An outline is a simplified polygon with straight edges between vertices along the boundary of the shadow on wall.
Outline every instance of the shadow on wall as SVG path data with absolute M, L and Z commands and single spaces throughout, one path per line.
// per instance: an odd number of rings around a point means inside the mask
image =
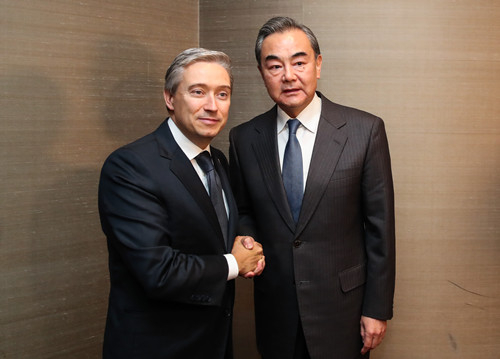
M 100 227 L 97 208 L 97 188 L 102 161 L 111 150 L 152 130 L 164 119 L 166 112 L 162 104 L 162 80 L 150 76 L 151 55 L 144 46 L 134 42 L 111 37 L 97 44 L 95 60 L 88 73 L 80 73 L 74 78 L 47 76 L 44 68 L 15 69 L 1 78 L 2 129 L 0 137 L 2 171 L 0 199 L 2 203 L 0 242 L 5 259 L 0 265 L 5 283 L 0 290 L 5 325 L 0 328 L 0 356 L 18 356 L 44 358 L 100 357 L 107 302 L 108 280 L 106 243 Z M 100 161 L 88 162 L 87 155 Z M 78 89 L 73 94 L 67 89 L 71 87 Z

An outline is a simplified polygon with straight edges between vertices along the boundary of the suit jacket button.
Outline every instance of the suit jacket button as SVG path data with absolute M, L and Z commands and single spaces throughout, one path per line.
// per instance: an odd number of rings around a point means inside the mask
M 296 239 L 293 243 L 293 245 L 295 248 L 299 248 L 301 246 L 302 242 L 303 241 L 297 240 Z

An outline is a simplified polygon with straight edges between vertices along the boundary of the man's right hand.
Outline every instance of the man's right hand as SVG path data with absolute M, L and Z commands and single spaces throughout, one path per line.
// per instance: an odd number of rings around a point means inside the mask
M 252 237 L 244 236 L 237 236 L 233 245 L 232 253 L 238 263 L 239 271 L 239 275 L 240 275 L 246 278 L 251 278 L 257 275 L 260 275 L 264 269 L 265 265 L 265 259 L 263 252 L 262 245 L 254 240 Z

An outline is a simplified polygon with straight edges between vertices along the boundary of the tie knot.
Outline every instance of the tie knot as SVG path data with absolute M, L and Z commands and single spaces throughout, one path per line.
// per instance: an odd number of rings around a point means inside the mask
M 201 169 L 206 173 L 210 172 L 214 169 L 210 154 L 208 151 L 204 151 L 195 157 L 196 160 Z
M 298 119 L 291 119 L 287 121 L 289 122 L 288 123 L 289 133 L 292 134 L 296 135 L 297 130 L 301 123 L 300 122 Z

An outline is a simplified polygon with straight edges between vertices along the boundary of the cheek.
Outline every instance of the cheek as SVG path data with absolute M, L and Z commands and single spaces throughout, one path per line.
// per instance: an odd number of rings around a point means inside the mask
M 186 106 L 185 111 L 190 114 L 194 115 L 201 111 L 203 111 L 203 107 L 202 104 L 195 102 L 191 102 Z
M 227 119 L 230 107 L 230 102 L 225 102 L 227 103 L 224 103 L 219 107 L 222 114 L 224 115 L 225 119 Z
M 266 85 L 267 89 L 271 92 L 279 92 L 281 87 L 281 85 L 280 81 L 279 81 L 274 78 L 271 78 L 266 81 Z
M 268 73 L 264 74 L 263 78 L 265 82 L 265 83 L 269 84 L 276 83 L 278 80 L 279 79 L 278 76 L 270 74 L 271 73 Z

